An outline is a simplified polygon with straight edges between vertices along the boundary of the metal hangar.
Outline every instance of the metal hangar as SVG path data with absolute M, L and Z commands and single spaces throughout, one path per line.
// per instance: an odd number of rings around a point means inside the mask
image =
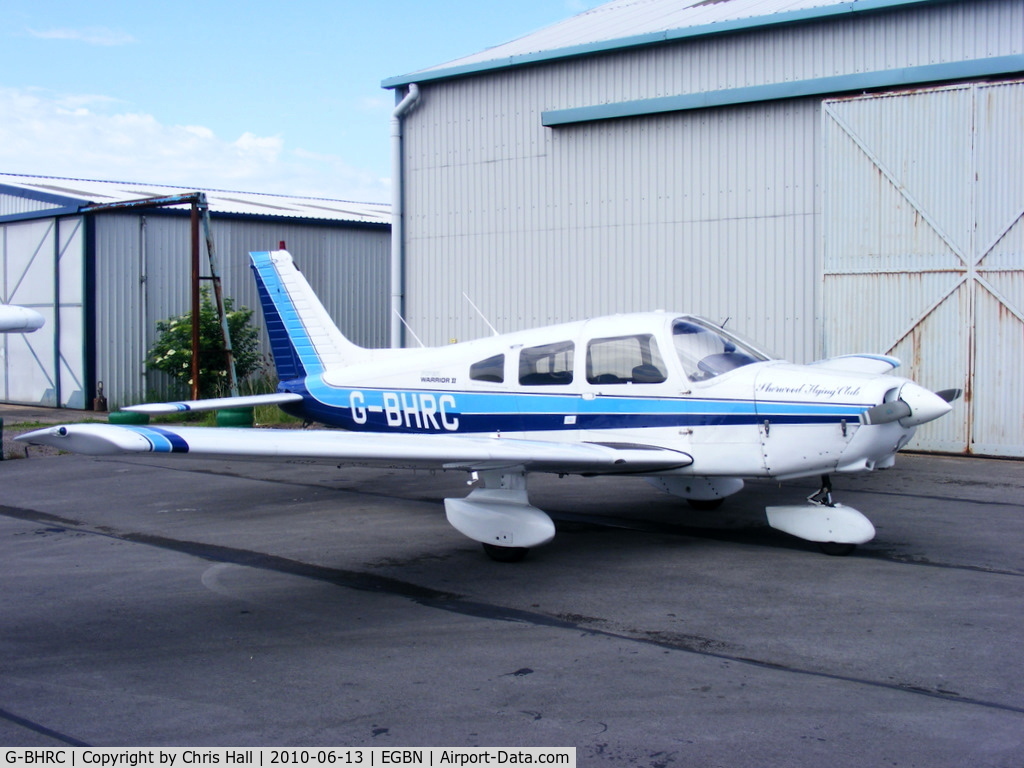
M 851 352 L 887 353 L 903 359 L 902 373 L 933 388 L 962 387 L 967 394 L 952 416 L 921 428 L 914 446 L 930 450 L 1024 456 L 1024 182 L 1021 134 L 1024 116 L 1024 4 L 1017 0 L 615 0 L 533 34 L 458 60 L 382 82 L 397 98 L 391 133 L 397 161 L 391 304 L 427 344 L 488 333 L 465 294 L 500 331 L 631 310 L 662 308 L 698 312 L 754 337 L 796 363 Z
M 354 341 L 367 346 L 387 346 L 390 209 L 388 205 L 210 190 L 193 190 L 156 185 L 0 174 L 0 301 L 32 307 L 44 315 L 47 324 L 32 334 L 4 334 L 0 339 L 0 401 L 74 408 L 90 408 L 100 381 L 111 408 L 168 394 L 166 374 L 146 370 L 145 357 L 155 338 L 157 321 L 189 311 L 191 291 L 191 229 L 189 206 L 124 210 L 118 203 L 202 191 L 208 201 L 214 245 L 225 295 L 256 311 L 253 320 L 260 322 L 259 302 L 249 268 L 248 251 L 274 249 L 284 240 L 330 312 Z M 205 239 L 201 242 L 203 274 L 209 275 Z

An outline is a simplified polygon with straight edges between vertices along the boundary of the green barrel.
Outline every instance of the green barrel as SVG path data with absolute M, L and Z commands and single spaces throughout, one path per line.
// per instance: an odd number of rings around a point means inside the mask
M 124 411 L 116 411 L 108 413 L 108 423 L 120 425 L 144 425 L 149 423 L 149 415 L 144 413 L 139 413 Z
M 216 423 L 218 427 L 254 427 L 254 409 L 250 407 L 248 408 L 228 408 L 218 410 L 216 416 Z

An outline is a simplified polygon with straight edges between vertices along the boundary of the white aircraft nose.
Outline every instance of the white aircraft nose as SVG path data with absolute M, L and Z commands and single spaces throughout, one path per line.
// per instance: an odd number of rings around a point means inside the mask
M 908 382 L 900 389 L 899 398 L 910 407 L 910 414 L 898 420 L 901 426 L 908 427 L 917 426 L 931 421 L 950 412 L 952 408 L 951 404 L 937 394 L 913 382 Z

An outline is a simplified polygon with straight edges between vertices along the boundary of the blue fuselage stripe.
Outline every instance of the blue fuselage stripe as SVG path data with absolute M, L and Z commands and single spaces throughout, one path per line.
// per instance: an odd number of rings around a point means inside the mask
M 866 406 L 859 404 L 832 404 L 677 398 L 600 396 L 584 400 L 579 394 L 485 393 L 451 390 L 411 390 L 333 387 L 314 376 L 282 384 L 282 389 L 303 394 L 306 400 L 284 409 L 311 420 L 358 431 L 447 433 L 515 432 L 757 425 L 767 420 L 774 424 L 838 424 L 844 420 L 855 423 Z

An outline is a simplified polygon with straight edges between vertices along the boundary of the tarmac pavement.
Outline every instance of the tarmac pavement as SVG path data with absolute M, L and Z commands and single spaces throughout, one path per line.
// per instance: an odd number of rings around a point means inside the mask
M 467 493 L 466 476 L 286 463 L 209 461 L 188 457 L 39 456 L 0 462 L 0 744 L 8 746 L 576 746 L 580 765 L 685 766 L 1024 766 L 1024 605 L 1024 462 L 904 455 L 889 472 L 834 477 L 835 497 L 872 518 L 879 536 L 848 558 L 830 557 L 765 525 L 764 505 L 795 502 L 817 489 L 810 482 L 754 483 L 715 513 L 696 513 L 638 479 L 531 477 L 531 501 L 555 517 L 559 535 L 520 564 L 496 564 L 446 523 L 441 499 Z

